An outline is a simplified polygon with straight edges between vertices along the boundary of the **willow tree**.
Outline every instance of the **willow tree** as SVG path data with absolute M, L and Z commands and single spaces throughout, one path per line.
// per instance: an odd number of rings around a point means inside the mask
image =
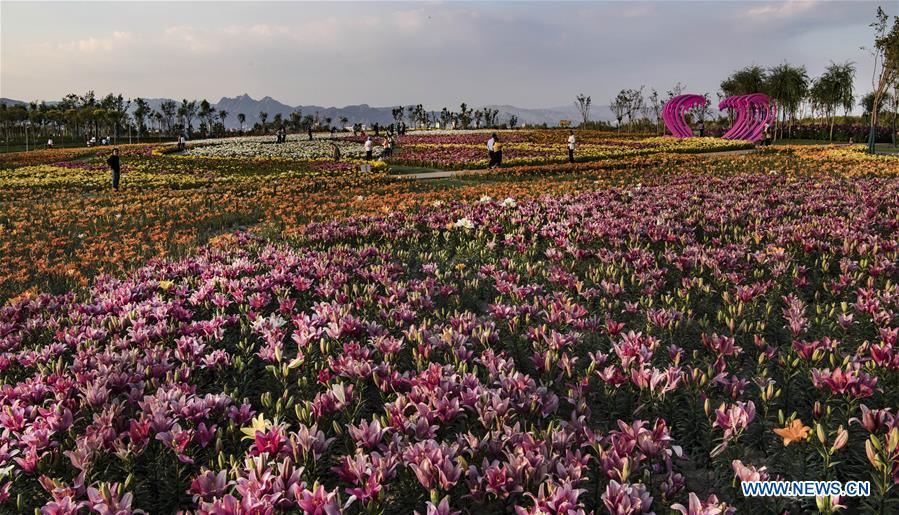
M 783 127 L 786 123 L 788 112 L 790 121 L 789 135 L 792 136 L 792 126 L 796 111 L 808 92 L 809 80 L 805 67 L 801 66 L 796 67 L 785 62 L 770 69 L 767 76 L 767 90 L 769 95 L 776 103 L 780 112 L 781 122 L 775 130 L 775 140 L 778 127 L 780 131 L 780 138 L 783 138 Z
M 809 95 L 813 103 L 823 111 L 829 123 L 829 140 L 833 141 L 833 132 L 837 110 L 842 107 L 844 111 L 844 119 L 853 106 L 854 102 L 853 84 L 855 75 L 855 65 L 851 61 L 841 64 L 831 63 L 823 74 L 813 83 L 809 91 Z

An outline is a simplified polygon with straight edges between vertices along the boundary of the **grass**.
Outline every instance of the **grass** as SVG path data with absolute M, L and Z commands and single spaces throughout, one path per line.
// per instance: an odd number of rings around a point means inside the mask
M 441 172 L 448 171 L 434 168 L 420 167 L 412 166 L 390 165 L 389 168 L 389 175 L 408 175 L 424 173 Z

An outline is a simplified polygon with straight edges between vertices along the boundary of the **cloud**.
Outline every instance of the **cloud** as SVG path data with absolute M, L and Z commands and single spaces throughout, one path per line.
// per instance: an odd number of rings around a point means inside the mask
M 111 51 L 131 42 L 134 38 L 130 32 L 124 32 L 115 31 L 111 35 L 98 37 L 91 37 L 59 44 L 58 48 L 64 51 L 86 53 L 95 53 L 103 51 Z
M 812 0 L 789 0 L 785 2 L 776 4 L 767 4 L 751 8 L 747 12 L 750 16 L 759 17 L 766 17 L 787 18 L 802 14 L 807 12 L 816 6 L 819 2 Z

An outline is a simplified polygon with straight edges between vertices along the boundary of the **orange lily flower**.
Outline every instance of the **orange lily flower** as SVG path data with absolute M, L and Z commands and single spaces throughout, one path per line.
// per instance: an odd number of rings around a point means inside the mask
M 788 446 L 790 443 L 803 441 L 808 437 L 810 429 L 809 427 L 804 425 L 800 419 L 795 419 L 787 426 L 773 431 L 779 436 L 783 438 L 784 446 Z

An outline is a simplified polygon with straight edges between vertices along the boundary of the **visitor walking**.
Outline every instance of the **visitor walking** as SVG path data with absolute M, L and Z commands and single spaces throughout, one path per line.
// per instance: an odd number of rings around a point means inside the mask
M 494 161 L 494 146 L 496 139 L 496 135 L 494 132 L 487 141 L 486 146 L 488 153 L 488 168 L 493 166 Z
M 52 137 L 48 139 L 47 143 L 47 147 L 48 149 L 52 149 L 54 145 L 54 143 Z
M 494 162 L 494 167 L 499 168 L 502 164 L 502 144 L 497 136 L 495 137 L 493 146 Z
M 373 145 L 372 141 L 370 137 L 367 137 L 364 144 L 365 155 L 365 159 L 367 160 L 371 160 L 372 158 L 372 149 Z
M 576 139 L 574 131 L 570 131 L 570 134 L 568 138 L 568 146 L 567 144 L 568 151 L 569 163 L 574 163 L 574 153 L 576 145 Z
M 767 122 L 764 127 L 763 136 L 763 142 L 764 146 L 770 146 L 771 142 L 771 135 L 769 129 L 770 126 Z
M 384 158 L 391 157 L 392 151 L 390 144 L 389 138 L 385 136 L 382 142 L 382 153 L 381 157 Z
M 330 143 L 333 148 L 333 158 L 335 162 L 339 162 L 341 157 L 341 153 L 339 148 L 337 144 L 333 141 Z
M 373 126 L 375 137 L 379 136 L 379 130 L 380 128 L 378 123 L 376 121 Z
M 704 121 L 703 119 L 700 123 L 699 128 L 699 137 L 704 137 L 705 129 Z
M 186 139 L 184 135 L 185 134 L 180 134 L 178 140 L 178 150 L 183 152 L 186 148 Z
M 107 163 L 111 170 L 112 174 L 112 186 L 115 191 L 119 191 L 120 173 L 120 163 L 119 152 L 118 148 L 113 148 L 111 156 L 107 159 Z

